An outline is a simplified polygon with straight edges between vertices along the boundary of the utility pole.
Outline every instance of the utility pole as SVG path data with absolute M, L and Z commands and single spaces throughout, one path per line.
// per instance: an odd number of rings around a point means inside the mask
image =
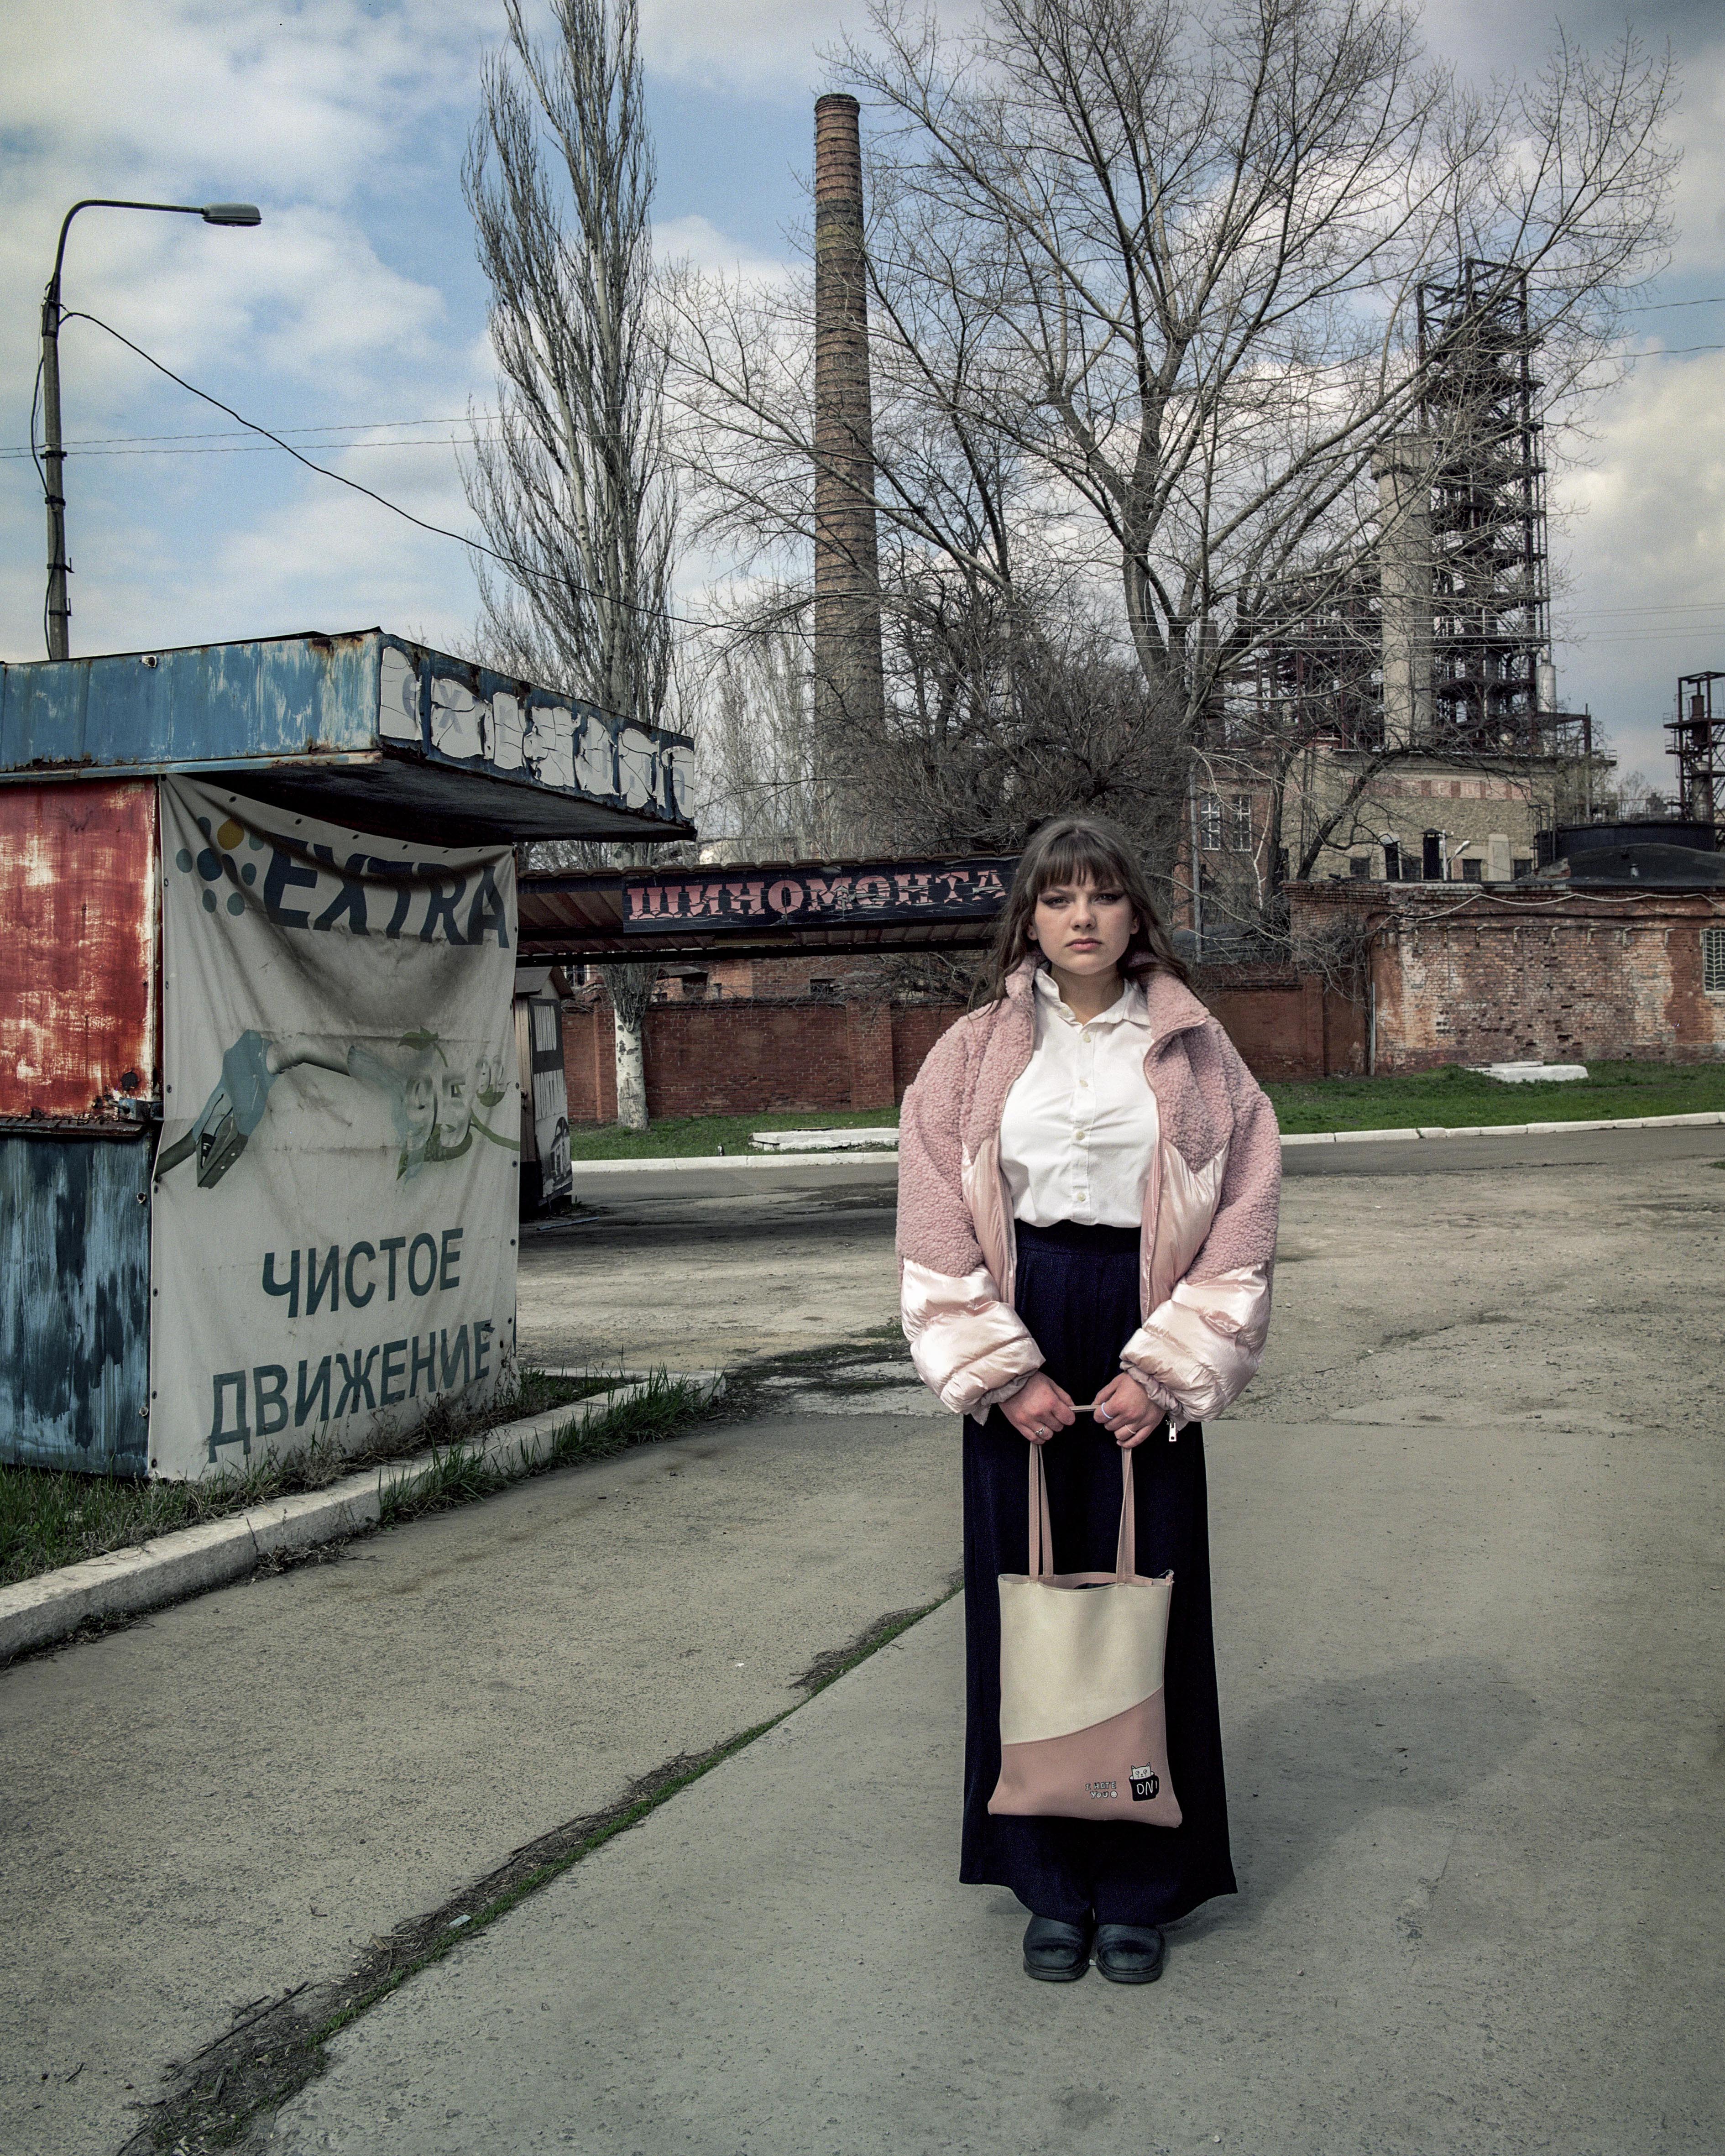
M 69 225 L 80 209 L 93 207 L 107 207 L 198 216 L 208 224 L 250 228 L 261 223 L 260 211 L 249 203 L 180 205 L 115 198 L 85 198 L 73 204 L 63 221 L 52 274 L 44 294 L 41 319 L 42 352 L 41 363 L 44 441 L 44 470 L 49 559 L 45 617 L 46 639 L 49 660 L 69 658 L 69 563 L 67 555 L 59 351 L 63 264 Z

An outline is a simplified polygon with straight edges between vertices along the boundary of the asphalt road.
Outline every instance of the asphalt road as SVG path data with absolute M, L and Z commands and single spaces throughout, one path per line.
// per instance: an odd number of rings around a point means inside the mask
M 594 1209 L 575 1223 L 525 1235 L 521 1255 L 518 1338 L 524 1358 L 556 1366 L 591 1363 L 702 1368 L 842 1337 L 890 1334 L 897 1317 L 892 1253 L 896 1162 L 877 1159 L 799 1168 L 691 1171 L 577 1179 L 577 1197 Z M 1482 1280 L 1513 1280 L 1521 1207 L 1552 1223 L 1573 1206 L 1580 1233 L 1613 1214 L 1620 1178 L 1682 1181 L 1725 1156 L 1725 1128 L 1719 1127 L 1524 1137 L 1353 1143 L 1290 1148 L 1285 1154 L 1283 1300 L 1304 1301 L 1286 1266 L 1345 1221 L 1363 1230 L 1381 1210 L 1399 1222 L 1394 1244 L 1362 1248 L 1363 1267 L 1335 1276 L 1336 1292 L 1404 1322 L 1430 1264 L 1447 1264 L 1443 1238 L 1401 1232 L 1429 1212 L 1458 1207 L 1471 1220 L 1477 1195 L 1501 1185 L 1476 1214 L 1483 1236 L 1501 1229 L 1509 1240 L 1484 1255 Z M 1291 1351 L 1290 1327 L 1277 1323 L 1268 1369 L 1279 1368 Z
M 711 2149 L 1066 2147 L 1091 2138 L 1285 2151 L 1713 2148 L 1725 2143 L 1712 2005 L 1719 1994 L 1720 1538 L 1717 1279 L 1725 1130 L 1301 1148 L 1290 1155 L 1275 1328 L 1259 1382 L 1209 1436 L 1223 1689 L 1245 1895 L 1197 1933 L 1148 2005 L 1089 1983 L 1064 2007 L 1014 1975 L 1011 1907 L 954 1888 L 951 1613 L 826 1695 L 801 1736 L 739 1758 L 341 2038 L 333 2072 L 283 2115 L 285 2148 Z M 565 1472 L 0 1672 L 0 2148 L 27 2156 L 109 2156 L 162 2079 L 259 1998 L 338 1976 L 374 1933 L 443 1904 L 508 1853 L 798 1698 L 797 1677 L 880 1617 L 937 1594 L 958 1561 L 955 1428 L 946 1417 L 812 1414 L 792 1397 L 780 1412 L 592 1469 Z M 895 1357 L 889 1175 L 852 1163 L 843 1173 L 768 1171 L 746 1194 L 608 1190 L 595 1225 L 534 1239 L 523 1258 L 522 1329 L 529 1352 L 691 1362 L 861 1337 Z
M 1091 2146 L 1361 2156 L 1612 2156 L 1654 2148 L 1710 2156 L 1725 2143 L 1725 2070 L 1716 2035 L 1725 1922 L 1717 1840 L 1725 1711 L 1717 1294 L 1725 1132 L 1303 1149 L 1291 1159 L 1273 1345 L 1257 1385 L 1208 1435 L 1224 1727 L 1240 1896 L 1177 1928 L 1168 1974 L 1153 1993 L 1029 1985 L 1016 1967 L 1023 1913 L 1007 1894 L 955 1884 L 961 1619 L 953 1604 L 335 2041 L 329 2072 L 287 2104 L 269 2145 L 293 2155 L 448 2156 L 569 2148 L 703 2156 L 989 2156 Z M 859 1317 L 879 1313 L 889 1255 L 875 1226 L 838 1210 L 795 1239 L 800 1265 L 850 1268 Z M 604 1260 L 619 1285 L 655 1277 L 657 1229 L 615 1221 Z M 706 1215 L 704 1260 L 743 1250 L 742 1215 Z

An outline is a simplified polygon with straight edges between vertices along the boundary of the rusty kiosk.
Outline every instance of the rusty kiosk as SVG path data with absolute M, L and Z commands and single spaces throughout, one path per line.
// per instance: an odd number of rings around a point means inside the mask
M 513 1330 L 520 1084 L 515 1054 L 516 845 L 549 839 L 685 839 L 691 744 L 374 630 L 0 666 L 0 1459 L 123 1475 L 204 1473 L 265 1443 L 284 1452 L 324 1431 L 346 1443 L 378 1407 L 412 1424 L 438 1394 L 492 1381 Z M 404 1025 L 391 998 L 412 981 L 414 1019 Z

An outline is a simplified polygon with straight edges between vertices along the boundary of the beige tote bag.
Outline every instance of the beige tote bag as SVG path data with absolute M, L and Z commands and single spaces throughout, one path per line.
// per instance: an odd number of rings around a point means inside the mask
M 1142 1578 L 1137 1572 L 1132 1451 L 1122 1450 L 1122 1507 L 1115 1573 L 1054 1573 L 1046 1479 L 1041 1447 L 1029 1445 L 1029 1572 L 999 1575 L 1001 1774 L 988 1807 L 990 1814 L 1123 1820 L 1172 1829 L 1183 1820 L 1168 1770 L 1163 1689 L 1165 1645 L 1173 1577 Z

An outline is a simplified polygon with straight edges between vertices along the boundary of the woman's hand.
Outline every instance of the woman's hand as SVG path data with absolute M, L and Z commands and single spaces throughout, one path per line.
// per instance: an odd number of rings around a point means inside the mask
M 1162 1410 L 1152 1404 L 1147 1393 L 1133 1377 L 1123 1371 L 1097 1394 L 1094 1412 L 1098 1424 L 1114 1435 L 1122 1449 L 1131 1449 L 1141 1444 L 1163 1419 Z
M 1001 1404 L 1002 1411 L 1017 1430 L 1034 1444 L 1041 1444 L 1075 1420 L 1075 1408 L 1070 1394 L 1039 1371 L 1018 1393 Z

